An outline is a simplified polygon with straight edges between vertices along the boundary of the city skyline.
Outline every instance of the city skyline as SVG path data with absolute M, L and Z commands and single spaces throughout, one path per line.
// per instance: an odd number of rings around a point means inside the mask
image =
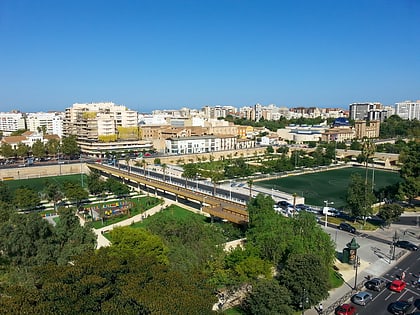
M 249 106 L 258 103 L 289 107 L 305 106 L 348 108 L 349 104 L 357 102 L 379 102 L 385 105 L 393 105 L 397 102 L 419 99 L 420 79 L 416 75 L 420 69 L 418 26 L 420 3 L 412 0 L 394 1 L 354 1 L 350 2 L 324 1 L 215 1 L 207 2 L 185 1 L 92 1 L 84 2 L 30 1 L 24 0 L 2 3 L 0 17 L 0 39 L 4 46 L 0 52 L 0 64 L 2 68 L 0 105 L 1 111 L 20 110 L 24 112 L 63 110 L 75 103 L 111 101 L 140 112 L 150 112 L 155 109 L 198 108 L 220 105 Z

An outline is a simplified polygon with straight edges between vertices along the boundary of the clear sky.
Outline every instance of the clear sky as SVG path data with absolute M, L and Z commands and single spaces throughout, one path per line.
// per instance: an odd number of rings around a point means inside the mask
M 286 106 L 348 107 L 351 102 L 378 101 L 389 106 L 399 101 L 420 99 L 420 0 L 272 0 L 113 0 L 0 0 L 0 112 L 15 109 L 30 111 L 62 110 L 77 102 L 111 101 L 142 112 L 149 112 L 154 109 L 199 108 L 206 105 L 224 105 L 243 106 L 256 104 Z

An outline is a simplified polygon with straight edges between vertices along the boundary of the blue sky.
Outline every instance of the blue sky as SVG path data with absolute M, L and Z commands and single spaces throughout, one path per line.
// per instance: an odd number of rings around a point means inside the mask
M 245 106 L 257 103 L 291 107 L 295 106 L 346 107 L 352 102 L 378 101 L 389 106 L 399 101 L 420 99 L 420 1 L 416 0 L 307 0 L 275 1 L 223 0 L 113 0 L 1 0 L 0 8 L 0 112 L 15 109 L 26 111 L 62 110 L 77 102 L 112 101 L 142 112 L 149 112 L 154 109 L 169 109 L 185 107 L 200 108 L 206 105 L 222 105 Z

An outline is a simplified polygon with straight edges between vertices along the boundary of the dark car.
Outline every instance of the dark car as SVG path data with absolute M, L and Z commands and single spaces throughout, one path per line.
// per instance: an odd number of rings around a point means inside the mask
M 338 226 L 338 229 L 349 232 L 354 234 L 356 231 L 356 229 L 354 227 L 347 223 L 343 222 Z
M 280 207 L 285 210 L 289 207 L 293 207 L 294 206 L 290 203 L 286 201 L 280 201 L 276 204 Z
M 408 241 L 398 241 L 394 244 L 398 247 L 413 251 L 417 251 L 418 250 L 418 246 Z
M 406 301 L 401 301 L 401 300 L 390 304 L 389 306 L 389 310 L 392 314 L 397 315 L 402 315 L 406 314 L 411 305 L 412 304 Z
M 376 291 L 380 291 L 385 288 L 387 283 L 385 279 L 381 278 L 374 278 L 368 281 L 367 281 L 365 285 L 367 289 Z

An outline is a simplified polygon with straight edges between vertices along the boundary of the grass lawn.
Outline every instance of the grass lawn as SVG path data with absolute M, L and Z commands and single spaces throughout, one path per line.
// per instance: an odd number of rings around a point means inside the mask
M 161 203 L 161 199 L 153 197 L 142 197 L 140 198 L 134 198 L 127 200 L 133 203 L 133 207 L 130 211 L 130 215 L 127 214 L 114 217 L 110 217 L 103 222 L 100 220 L 92 222 L 92 227 L 97 229 L 120 222 L 138 214 L 140 214 L 147 210 L 156 206 Z M 111 202 L 99 203 L 85 204 L 83 208 L 87 209 L 92 206 L 109 205 L 116 202 L 114 201 L 109 201 Z
M 358 172 L 364 179 L 365 175 L 365 168 L 350 167 L 341 169 L 300 175 L 295 175 L 282 178 L 255 182 L 254 185 L 286 192 L 291 194 L 295 193 L 305 198 L 305 203 L 312 205 L 321 206 L 325 205 L 324 200 L 328 200 L 330 202 L 334 202 L 334 207 L 338 208 L 343 207 L 346 203 L 346 195 L 351 175 Z M 401 181 L 399 174 L 395 172 L 385 171 L 374 169 L 374 188 L 377 190 L 384 187 L 389 186 Z M 372 179 L 373 171 L 369 168 L 368 175 L 370 181 Z
M 154 220 L 162 220 L 168 217 L 177 218 L 177 219 L 186 218 L 190 218 L 198 216 L 203 219 L 203 223 L 207 221 L 207 217 L 204 216 L 199 214 L 194 213 L 176 205 L 172 205 L 161 211 L 153 215 Z M 147 219 L 136 223 L 129 225 L 134 228 L 143 228 L 147 227 L 149 221 Z
M 81 184 L 82 179 L 80 174 L 76 174 L 74 175 L 70 175 L 56 176 L 36 178 L 27 179 L 13 180 L 3 181 L 4 184 L 8 186 L 12 193 L 17 189 L 23 186 L 26 186 L 38 192 L 40 192 L 44 189 L 46 182 L 56 182 L 61 185 L 66 181 L 77 182 Z M 86 175 L 83 174 L 83 181 L 84 187 L 86 187 L 87 179 Z

